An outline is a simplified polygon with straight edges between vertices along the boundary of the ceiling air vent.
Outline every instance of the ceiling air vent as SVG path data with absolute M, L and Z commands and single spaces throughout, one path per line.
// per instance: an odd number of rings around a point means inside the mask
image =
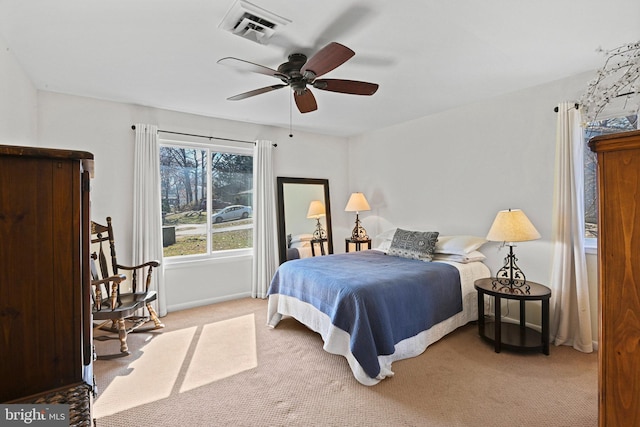
M 291 22 L 291 21 L 268 11 L 244 0 L 237 0 L 233 5 L 224 18 L 219 27 L 232 33 L 257 43 L 266 44 L 279 28 Z

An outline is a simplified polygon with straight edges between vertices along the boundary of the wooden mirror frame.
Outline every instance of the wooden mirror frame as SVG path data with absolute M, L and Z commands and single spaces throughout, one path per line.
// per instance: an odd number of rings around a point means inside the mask
M 327 247 L 329 255 L 333 253 L 333 247 L 329 187 L 328 179 L 303 178 L 287 177 L 277 177 L 278 231 L 279 253 L 280 264 L 284 263 L 287 259 L 287 242 L 285 218 L 285 212 L 284 189 L 285 184 L 319 185 L 323 186 L 325 208 L 326 212 L 325 220 L 326 224 L 327 242 Z

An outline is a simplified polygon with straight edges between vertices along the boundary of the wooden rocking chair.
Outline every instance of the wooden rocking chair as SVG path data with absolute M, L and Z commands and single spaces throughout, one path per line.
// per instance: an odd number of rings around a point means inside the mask
M 94 320 L 111 320 L 110 327 L 104 322 L 99 327 L 104 330 L 116 332 L 122 337 L 123 323 L 125 333 L 140 331 L 147 331 L 164 327 L 151 304 L 151 302 L 157 299 L 157 293 L 149 289 L 154 268 L 158 267 L 160 263 L 154 260 L 135 266 L 129 266 L 117 263 L 116 252 L 111 217 L 107 217 L 107 226 L 91 221 L 91 252 L 92 262 L 97 263 L 93 284 L 102 286 L 111 283 L 112 287 L 110 291 L 104 288 L 100 288 L 102 292 L 109 292 L 109 298 L 94 302 Z M 121 309 L 128 314 L 120 320 L 111 318 L 104 319 L 105 313 L 96 313 L 100 311 Z M 126 342 L 121 338 L 121 352 L 126 353 Z M 142 328 L 140 327 L 149 321 L 153 321 L 153 326 Z M 135 313 L 144 313 L 145 307 L 149 315 L 139 315 Z M 138 277 L 145 279 L 141 285 L 138 281 Z M 128 290 L 124 284 L 129 284 Z

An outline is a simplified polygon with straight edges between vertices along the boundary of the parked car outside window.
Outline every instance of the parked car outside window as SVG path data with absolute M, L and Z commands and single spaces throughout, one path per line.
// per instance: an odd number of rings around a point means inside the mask
M 245 219 L 252 215 L 252 208 L 249 206 L 236 205 L 232 205 L 227 207 L 212 215 L 212 222 L 216 223 L 220 223 L 224 221 L 234 220 L 239 219 Z

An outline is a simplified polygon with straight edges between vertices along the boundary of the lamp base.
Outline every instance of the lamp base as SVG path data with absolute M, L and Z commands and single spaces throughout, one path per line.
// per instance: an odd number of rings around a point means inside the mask
M 354 241 L 365 241 L 369 239 L 365 229 L 362 227 L 359 218 L 358 213 L 356 213 L 356 217 L 355 226 L 352 231 L 351 240 Z
M 318 217 L 317 220 L 316 228 L 313 234 L 313 238 L 316 239 L 326 239 L 327 237 L 325 230 L 323 229 L 319 219 Z
M 513 251 L 513 245 L 509 245 L 510 249 L 509 253 L 505 258 L 505 262 L 502 268 L 497 271 L 495 278 L 492 283 L 494 289 L 507 293 L 511 293 L 530 294 L 530 287 L 527 283 L 525 274 L 516 264 L 517 259 Z

